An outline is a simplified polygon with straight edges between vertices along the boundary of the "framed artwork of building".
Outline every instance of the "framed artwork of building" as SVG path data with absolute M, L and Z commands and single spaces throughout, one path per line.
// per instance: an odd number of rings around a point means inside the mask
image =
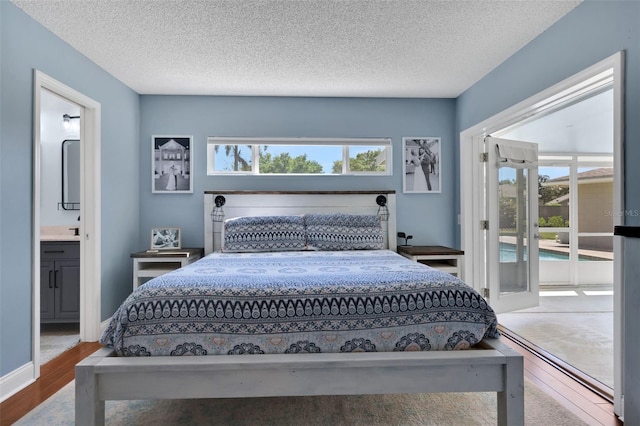
M 191 157 L 193 136 L 152 136 L 152 193 L 193 193 L 193 181 L 191 173 Z

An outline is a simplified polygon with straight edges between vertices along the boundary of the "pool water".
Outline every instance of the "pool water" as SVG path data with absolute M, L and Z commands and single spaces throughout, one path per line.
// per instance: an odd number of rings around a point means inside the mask
M 516 247 L 514 244 L 504 243 L 500 243 L 500 262 L 505 263 L 516 262 Z M 540 249 L 539 252 L 539 260 L 544 261 L 557 261 L 561 260 L 568 261 L 569 257 L 568 253 L 563 253 Z M 579 256 L 579 261 L 590 260 L 596 260 L 589 257 Z M 525 246 L 524 255 L 526 257 L 527 252 Z

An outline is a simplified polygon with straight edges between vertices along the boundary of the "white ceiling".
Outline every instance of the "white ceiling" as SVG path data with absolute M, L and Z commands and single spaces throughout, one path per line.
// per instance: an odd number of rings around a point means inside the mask
M 380 97 L 456 97 L 578 5 L 581 0 L 449 0 L 431 1 L 383 0 L 119 0 L 11 0 L 14 4 L 104 69 L 140 94 Z
M 540 117 L 515 128 L 507 133 L 500 135 L 501 138 L 512 139 L 537 143 L 539 152 L 544 154 L 555 153 L 597 153 L 602 154 L 614 152 L 614 105 L 613 88 L 606 91 L 587 98 L 551 113 Z

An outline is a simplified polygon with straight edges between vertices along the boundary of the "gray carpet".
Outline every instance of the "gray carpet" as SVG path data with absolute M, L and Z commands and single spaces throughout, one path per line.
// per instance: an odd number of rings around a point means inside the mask
M 441 426 L 496 425 L 496 393 L 446 393 L 439 394 L 342 396 L 257 398 L 212 400 L 208 399 L 160 401 L 115 401 L 106 403 L 106 425 L 113 425 L 274 425 L 282 426 L 293 425 L 370 425 L 436 425 Z M 569 426 L 586 424 L 532 384 L 525 379 L 525 413 L 527 425 L 540 425 Z M 74 425 L 74 382 L 72 382 L 17 422 L 16 425 Z

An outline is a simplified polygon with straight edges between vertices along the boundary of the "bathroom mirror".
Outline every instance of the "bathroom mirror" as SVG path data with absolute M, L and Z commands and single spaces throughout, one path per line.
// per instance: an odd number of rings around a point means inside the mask
M 65 210 L 80 210 L 80 140 L 64 140 L 62 143 L 62 197 L 61 208 Z

